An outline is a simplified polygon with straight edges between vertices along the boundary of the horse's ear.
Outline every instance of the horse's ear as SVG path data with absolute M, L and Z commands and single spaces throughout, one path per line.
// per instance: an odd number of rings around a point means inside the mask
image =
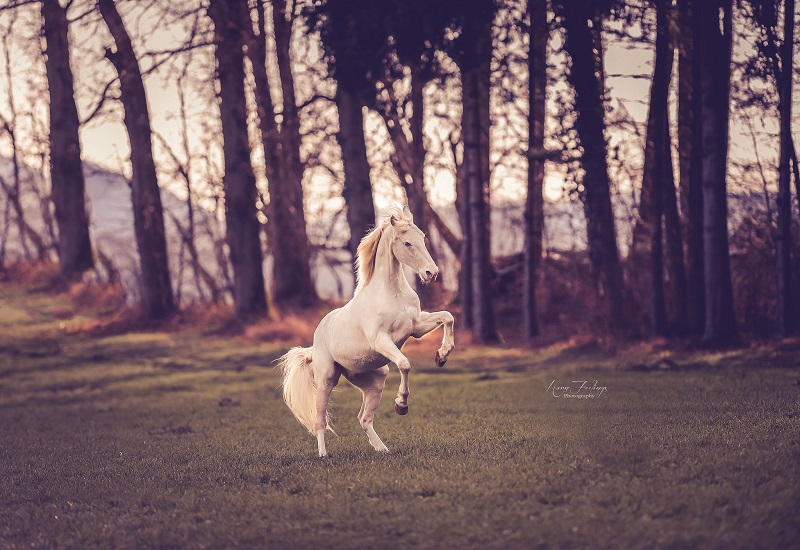
M 404 217 L 405 217 L 413 223 L 413 216 L 410 210 L 408 205 L 407 204 L 403 206 L 403 211 Z
M 392 214 L 390 218 L 390 222 L 393 227 L 400 228 L 407 227 L 409 224 L 409 222 L 401 217 L 397 214 Z

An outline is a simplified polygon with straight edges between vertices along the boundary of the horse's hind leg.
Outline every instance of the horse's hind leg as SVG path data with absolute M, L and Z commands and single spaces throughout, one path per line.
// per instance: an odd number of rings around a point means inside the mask
M 374 414 L 381 400 L 382 393 L 389 370 L 387 365 L 375 371 L 371 371 L 355 375 L 349 375 L 345 373 L 346 379 L 362 391 L 363 397 L 362 405 L 358 417 L 361 426 L 367 435 L 371 444 L 375 450 L 387 453 L 388 449 L 376 433 L 373 426 Z
M 315 359 L 313 366 L 315 385 L 316 420 L 315 429 L 317 438 L 319 455 L 321 457 L 326 456 L 325 435 L 326 428 L 328 427 L 328 418 L 327 409 L 330 399 L 331 392 L 338 382 L 341 372 L 337 369 L 332 361 L 323 363 Z

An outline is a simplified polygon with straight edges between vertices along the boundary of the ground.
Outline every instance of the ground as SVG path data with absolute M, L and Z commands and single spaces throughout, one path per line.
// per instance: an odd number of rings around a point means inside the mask
M 387 545 L 436 548 L 511 548 L 798 547 L 800 540 L 800 350 L 796 344 L 717 353 L 657 351 L 653 347 L 613 351 L 565 345 L 537 351 L 457 348 L 445 368 L 437 370 L 427 347 L 412 349 L 411 414 L 400 418 L 391 407 L 399 378 L 393 371 L 376 418 L 376 429 L 391 450 L 386 456 L 373 452 L 356 419 L 360 395 L 344 382 L 334 394 L 334 434 L 328 434 L 329 458 L 317 458 L 315 440 L 302 429 L 282 402 L 272 362 L 287 346 L 194 331 L 164 333 L 146 332 L 104 337 L 70 334 L 85 316 L 61 320 L 70 307 L 62 298 L 0 286 L 0 548 L 160 548 L 303 547 L 366 548 Z M 594 398 L 564 398 L 555 385 L 575 388 L 574 379 L 608 388 Z

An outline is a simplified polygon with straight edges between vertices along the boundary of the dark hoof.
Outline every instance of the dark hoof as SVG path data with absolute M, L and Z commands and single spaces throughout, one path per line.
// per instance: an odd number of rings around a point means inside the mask
M 444 366 L 447 360 L 447 358 L 445 357 L 441 357 L 438 351 L 437 351 L 435 355 L 435 361 L 436 365 L 440 368 Z
M 395 404 L 395 409 L 397 413 L 398 414 L 402 416 L 407 415 L 409 410 L 409 409 L 408 405 L 400 405 L 396 403 Z

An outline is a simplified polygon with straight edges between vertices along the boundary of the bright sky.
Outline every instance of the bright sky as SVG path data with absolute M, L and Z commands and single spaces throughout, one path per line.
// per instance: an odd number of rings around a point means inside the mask
M 39 56 L 35 34 L 38 23 L 37 9 L 21 8 L 16 16 L 11 53 L 12 94 L 2 93 L 0 112 L 8 116 L 11 94 L 19 111 L 29 110 L 32 103 L 41 114 L 45 108 L 42 95 L 43 62 Z M 71 27 L 76 48 L 72 51 L 72 62 L 76 77 L 80 117 L 85 118 L 97 102 L 103 86 L 114 74 L 111 64 L 103 58 L 104 48 L 112 42 L 97 16 L 90 16 Z M 605 61 L 612 105 L 622 103 L 639 124 L 646 119 L 650 80 L 630 77 L 651 74 L 652 48 L 644 45 L 633 48 L 608 40 Z M 217 124 L 218 112 L 213 102 L 213 88 L 202 83 L 212 71 L 213 53 L 209 47 L 194 51 L 188 77 L 192 82 L 187 93 L 189 147 L 194 152 L 208 151 L 219 142 Z M 127 168 L 128 144 L 120 109 L 118 104 L 80 130 L 84 159 L 113 171 Z M 153 128 L 181 157 L 183 148 L 177 116 L 178 92 L 175 73 L 184 65 L 166 65 L 145 80 Z M 183 42 L 190 19 L 178 21 L 128 5 L 123 14 L 138 53 L 169 49 Z M 454 197 L 454 177 L 446 162 L 438 160 L 450 154 L 441 150 L 448 130 L 433 117 L 428 117 L 426 132 L 432 141 L 426 178 L 434 204 L 450 203 Z M 493 176 L 493 191 L 500 199 L 521 199 L 524 195 L 524 161 L 513 155 L 496 167 Z M 314 93 L 310 67 L 320 67 L 320 53 L 313 43 L 304 52 L 303 59 L 294 59 L 299 101 L 304 101 Z M 331 190 L 333 179 L 327 170 L 315 167 L 307 176 L 307 200 L 340 204 L 341 198 Z M 373 114 L 367 118 L 366 131 L 372 140 L 371 153 L 376 164 L 387 164 L 385 129 L 379 115 Z M 380 207 L 398 197 L 393 175 L 385 165 L 373 169 L 377 195 L 376 202 Z M 492 142 L 524 146 L 524 138 L 498 133 L 525 121 L 518 112 L 499 104 L 496 115 L 507 113 L 510 119 L 493 130 Z M 609 133 L 612 145 L 628 143 L 626 162 L 638 166 L 641 162 L 641 145 L 631 148 L 630 143 L 639 143 L 634 135 L 616 130 Z M 732 155 L 752 157 L 753 143 L 741 127 L 733 125 Z M 548 165 L 545 193 L 551 201 L 562 196 L 563 177 L 557 166 Z M 434 105 L 425 108 L 451 110 L 458 97 L 449 91 L 443 95 L 430 86 L 426 99 Z M 315 117 L 307 117 L 306 129 L 330 122 L 332 106 L 321 104 Z M 772 161 L 777 155 L 777 141 L 762 141 L 761 160 Z M 8 90 L 8 63 L 0 56 L 0 90 Z M 322 154 L 332 166 L 338 164 L 329 143 Z M 162 185 L 181 191 L 171 180 L 168 169 L 161 176 Z M 8 27 L 12 17 L 6 12 L 0 14 L 0 30 Z M 77 1 L 69 13 L 72 18 L 78 15 L 85 2 Z M 155 138 L 157 159 L 167 158 L 159 140 Z M 776 126 L 766 117 L 764 131 L 774 134 Z M 264 160 L 257 148 L 252 155 L 256 166 Z M 7 139 L 1 139 L 0 153 L 9 154 Z M 146 68 L 152 61 L 146 58 L 141 64 Z M 330 84 L 316 82 L 316 86 L 324 88 Z M 617 181 L 622 189 L 630 183 Z M 219 152 L 211 159 L 219 163 Z

